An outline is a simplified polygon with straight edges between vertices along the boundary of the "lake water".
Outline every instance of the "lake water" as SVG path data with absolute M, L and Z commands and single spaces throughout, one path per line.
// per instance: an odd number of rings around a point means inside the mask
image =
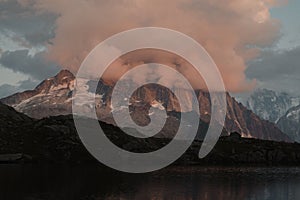
M 252 199 L 287 200 L 285 199 L 300 200 L 300 168 L 254 168 L 202 167 L 172 167 L 156 172 L 144 174 L 129 174 L 117 172 L 94 165 L 62 166 L 52 165 L 45 166 L 28 165 L 0 165 L 0 200 L 12 199 L 41 200 L 46 199 L 57 200 L 61 199 L 66 200 L 71 200 L 126 199 L 150 200 L 169 199 L 207 199 L 211 200 L 228 199 L 232 200 Z

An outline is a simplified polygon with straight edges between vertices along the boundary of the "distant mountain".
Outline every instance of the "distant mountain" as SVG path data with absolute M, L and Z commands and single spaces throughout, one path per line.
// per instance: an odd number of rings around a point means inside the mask
M 74 89 L 75 79 L 74 75 L 70 72 L 66 70 L 62 70 L 59 74 L 44 81 L 33 90 L 22 92 L 13 95 L 0 100 L 5 104 L 12 106 L 18 111 L 26 114 L 31 117 L 39 119 L 50 116 L 65 115 L 72 113 L 72 93 Z M 231 132 L 238 132 L 244 137 L 256 138 L 269 140 L 282 141 L 291 141 L 288 136 L 283 133 L 272 123 L 261 119 L 255 114 L 239 103 L 227 93 L 227 107 L 228 107 L 225 125 L 223 135 L 227 135 Z M 165 109 L 169 113 L 171 122 L 167 130 L 173 130 L 178 122 L 178 113 L 181 110 L 176 97 L 166 88 L 160 88 L 155 85 L 147 85 L 138 90 L 131 98 L 133 111 L 138 111 L 139 115 L 132 114 L 133 120 L 146 124 L 149 119 L 148 108 L 152 107 L 156 109 Z M 81 79 L 76 81 L 78 86 L 85 88 L 86 91 L 91 91 L 92 87 L 97 90 L 96 101 L 97 113 L 100 120 L 114 125 L 114 122 L 111 112 L 117 112 L 121 111 L 111 107 L 110 103 L 113 85 L 102 80 L 98 82 Z M 209 93 L 202 91 L 196 91 L 200 107 L 200 116 L 201 122 L 208 124 L 210 120 L 210 102 Z M 185 98 L 186 104 L 181 106 L 184 113 L 188 113 L 193 110 L 191 102 L 192 91 L 182 89 L 178 89 L 179 94 Z M 87 96 L 82 96 L 82 109 L 90 110 L 89 102 L 95 101 Z M 127 82 L 123 84 L 133 84 L 135 83 Z M 139 114 L 142 111 L 144 115 Z
M 253 92 L 253 93 L 249 98 L 247 101 L 246 106 L 255 113 L 263 119 L 268 120 L 275 123 L 284 115 L 285 115 L 288 110 L 293 107 L 300 104 L 300 98 L 290 96 L 289 94 L 281 92 L 281 93 L 266 89 L 258 89 Z
M 280 92 L 276 92 L 271 90 L 265 89 L 259 89 L 253 92 L 253 93 L 247 101 L 247 107 L 252 110 L 259 116 L 264 119 L 276 123 L 279 129 L 287 135 L 292 139 L 296 141 L 300 142 L 300 124 L 299 120 L 300 104 L 300 97 L 294 97 L 286 93 Z
M 280 129 L 288 135 L 289 135 L 290 138 L 298 142 L 300 142 L 300 105 L 293 107 L 288 110 L 285 115 L 280 118 L 277 124 Z

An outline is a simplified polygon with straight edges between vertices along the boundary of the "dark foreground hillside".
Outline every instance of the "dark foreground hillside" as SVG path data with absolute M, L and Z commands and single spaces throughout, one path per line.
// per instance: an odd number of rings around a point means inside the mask
M 39 120 L 35 120 L 17 112 L 13 109 L 0 103 L 0 124 L 0 162 L 4 163 L 13 162 L 54 163 L 76 163 L 97 162 L 87 151 L 80 141 L 75 128 L 72 116 L 64 116 L 52 117 Z M 217 144 L 211 153 L 205 159 L 199 159 L 197 155 L 201 145 L 201 141 L 195 141 L 187 151 L 175 164 L 186 165 L 283 165 L 300 166 L 300 144 L 296 143 L 290 143 L 267 141 L 252 139 L 241 138 L 238 133 L 233 133 L 229 136 L 220 138 Z M 120 147 L 129 151 L 138 152 L 148 152 L 157 150 L 167 144 L 171 140 L 157 138 L 139 139 L 125 135 L 118 127 L 100 122 L 101 126 L 111 141 Z

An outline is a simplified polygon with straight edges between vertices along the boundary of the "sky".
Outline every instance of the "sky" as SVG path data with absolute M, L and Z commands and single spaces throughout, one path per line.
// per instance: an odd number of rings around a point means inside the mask
M 280 30 L 281 36 L 279 40 L 270 48 L 265 50 L 258 59 L 248 63 L 248 67 L 246 71 L 246 75 L 249 79 L 253 78 L 257 79 L 257 87 L 270 89 L 281 92 L 287 92 L 294 96 L 300 96 L 299 86 L 300 80 L 300 20 L 300 1 L 296 0 L 290 0 L 286 5 L 274 8 L 270 11 L 272 16 L 280 21 L 282 25 Z
M 127 29 L 146 26 L 156 26 L 169 28 L 183 32 L 197 40 L 210 54 L 220 69 L 227 89 L 235 94 L 249 93 L 256 88 L 266 88 L 278 91 L 283 91 L 300 96 L 300 89 L 299 85 L 300 75 L 299 57 L 300 53 L 300 0 L 291 0 L 278 3 L 274 0 L 236 0 L 226 1 L 210 0 L 168 0 L 164 1 L 128 0 L 119 1 L 89 0 L 84 1 L 80 0 L 0 0 L 0 98 L 16 92 L 31 89 L 41 81 L 56 74 L 61 68 L 66 68 L 75 73 L 83 59 L 92 48 L 111 35 Z M 142 59 L 150 59 L 142 55 Z M 189 70 L 185 70 L 189 77 Z M 174 62 L 170 58 L 170 64 Z
M 280 40 L 276 45 L 278 49 L 290 49 L 298 47 L 300 44 L 300 21 L 299 23 L 300 15 L 299 9 L 300 7 L 300 1 L 296 0 L 289 0 L 289 2 L 284 6 L 279 7 L 271 9 L 271 15 L 275 18 L 276 18 L 280 20 L 282 24 L 282 28 L 281 30 L 282 34 L 282 38 Z

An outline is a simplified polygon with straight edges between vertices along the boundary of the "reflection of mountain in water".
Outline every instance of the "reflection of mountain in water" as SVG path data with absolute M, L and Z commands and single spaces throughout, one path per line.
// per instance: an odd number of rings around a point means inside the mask
M 243 199 L 280 200 L 284 199 L 295 200 L 300 199 L 299 187 L 300 183 L 300 172 L 298 168 L 230 168 L 224 167 L 220 168 L 216 167 L 172 167 L 156 172 L 144 174 L 127 174 L 101 168 L 93 165 L 58 166 L 56 165 L 48 166 L 16 165 L 14 166 L 0 165 L 0 198 L 4 200 L 8 199 L 10 200 L 29 199 L 33 200 L 48 199 L 62 199 L 66 200 L 81 199 L 86 200 L 109 199 L 131 199 L 135 200 L 146 199 L 204 199 L 211 200 L 234 199 Z

